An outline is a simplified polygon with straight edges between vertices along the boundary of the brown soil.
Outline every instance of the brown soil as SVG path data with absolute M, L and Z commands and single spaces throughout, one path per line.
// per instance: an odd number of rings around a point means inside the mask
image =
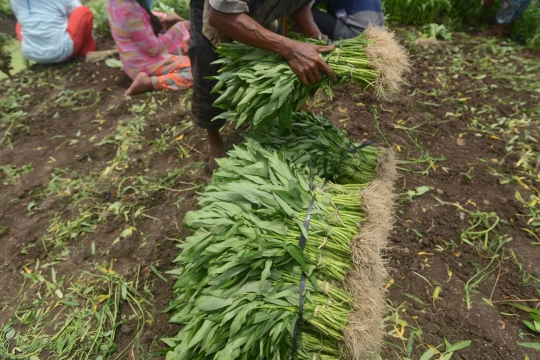
M 437 80 L 443 70 L 434 69 L 449 61 L 449 53 L 442 48 L 411 51 L 414 69 L 407 79 L 410 85 L 394 102 L 381 101 L 353 86 L 336 89 L 334 100 L 315 104 L 313 111 L 322 112 L 358 140 L 381 137 L 374 124 L 374 114 L 380 122 L 380 127 L 391 146 L 399 145 L 404 158 L 407 151 L 417 152 L 406 133 L 393 127 L 402 118 L 408 127 L 435 120 L 422 125 L 417 141 L 434 157 L 445 156 L 447 161 L 437 163 L 426 177 L 402 171 L 398 186 L 399 194 L 425 184 L 435 189 L 430 193 L 399 205 L 397 215 L 398 219 L 388 257 L 394 283 L 387 294 L 394 307 L 405 302 L 406 310 L 400 315 L 423 332 L 422 344 L 440 345 L 445 337 L 452 343 L 462 340 L 472 340 L 472 345 L 458 353 L 462 359 L 523 359 L 526 354 L 531 360 L 540 358 L 538 353 L 518 345 L 520 332 L 525 332 L 521 316 L 509 317 L 499 313 L 520 313 L 507 306 L 499 305 L 492 308 L 482 303 L 482 297 L 497 300 L 518 297 L 522 299 L 539 298 L 535 286 L 525 286 L 518 268 L 508 257 L 511 249 L 530 273 L 540 277 L 539 247 L 530 245 L 532 239 L 519 229 L 525 226 L 523 218 L 516 215 L 525 211 L 513 197 L 518 185 L 499 185 L 498 179 L 487 172 L 488 165 L 478 159 L 502 158 L 505 154 L 504 142 L 476 136 L 469 130 L 470 118 L 468 112 L 457 118 L 447 116 L 448 112 L 456 113 L 458 103 L 413 92 L 418 89 L 426 93 L 442 86 Z M 160 104 L 154 117 L 146 119 L 141 150 L 130 153 L 132 164 L 121 177 L 139 176 L 148 168 L 151 174 L 166 174 L 168 170 L 191 166 L 178 180 L 175 189 L 181 190 L 190 187 L 187 183 L 203 184 L 211 178 L 204 169 L 207 152 L 204 132 L 194 127 L 186 128 L 182 145 L 191 149 L 189 158 L 180 159 L 176 145 L 172 144 L 164 153 L 158 155 L 147 141 L 160 137 L 160 125 L 183 126 L 189 123 L 189 112 L 180 100 L 186 93 L 153 93 L 127 99 L 121 96 L 131 82 L 121 70 L 109 68 L 103 64 L 72 63 L 61 66 L 33 68 L 17 76 L 17 81 L 29 81 L 42 73 L 41 80 L 21 91 L 29 95 L 23 110 L 29 113 L 24 122 L 28 129 L 18 128 L 13 134 L 14 150 L 0 146 L 0 165 L 12 164 L 18 167 L 32 162 L 34 170 L 14 186 L 5 186 L 0 172 L 0 225 L 10 228 L 6 233 L 0 233 L 0 324 L 9 320 L 17 303 L 11 303 L 21 286 L 20 269 L 40 259 L 41 263 L 50 262 L 60 251 L 45 252 L 40 240 L 46 232 L 52 212 L 69 211 L 64 198 L 44 195 L 41 191 L 50 179 L 54 168 L 72 169 L 86 175 L 93 169 L 104 169 L 117 151 L 113 145 L 95 146 L 106 136 L 114 132 L 118 120 L 132 118 L 128 110 L 131 105 L 153 97 Z M 79 269 L 92 270 L 94 263 L 114 261 L 116 270 L 131 278 L 141 267 L 141 282 L 149 281 L 156 310 L 155 319 L 141 338 L 146 351 L 164 349 L 159 337 L 175 335 L 179 328 L 168 323 L 168 315 L 160 312 L 168 306 L 174 279 L 167 274 L 168 282 L 164 283 L 148 267 L 153 265 L 162 273 L 175 268 L 173 261 L 178 252 L 177 241 L 189 234 L 181 225 L 184 214 L 196 206 L 196 190 L 174 193 L 159 191 L 138 198 L 147 216 L 137 222 L 137 232 L 114 246 L 110 244 L 129 225 L 124 218 L 111 216 L 106 223 L 98 225 L 93 233 L 76 238 L 68 243 L 69 257 L 55 265 L 57 273 L 68 275 Z M 462 220 L 454 205 L 441 206 L 431 194 L 448 203 L 458 203 L 470 210 L 476 209 L 472 202 L 484 211 L 494 211 L 509 223 L 503 230 L 514 238 L 507 246 L 499 281 L 492 276 L 478 288 L 471 311 L 465 307 L 463 285 L 474 273 L 473 262 L 486 265 L 473 248 L 460 243 L 461 230 L 469 227 L 466 218 Z M 492 104 L 500 114 L 513 114 L 512 100 L 524 101 L 532 107 L 538 104 L 538 93 L 516 90 L 508 83 L 491 79 L 477 80 L 462 78 L 443 91 L 447 98 L 470 97 L 466 105 L 479 107 L 483 104 Z M 53 103 L 61 91 L 60 87 L 75 90 L 91 88 L 101 93 L 101 100 L 93 107 L 76 111 Z M 431 297 L 432 289 L 417 273 L 443 288 L 434 308 Z M 383 358 L 400 359 L 395 348 L 389 344 L 382 354 Z M 130 339 L 130 330 L 120 332 L 117 343 L 121 349 Z M 498 88 L 487 93 L 467 91 L 486 85 L 497 84 Z M 442 241 L 454 240 L 457 246 L 441 252 L 436 250 L 437 245 L 445 246 Z M 416 344 L 411 358 L 418 359 L 427 347 Z M 239 140 L 237 134 L 227 128 L 225 132 L 230 144 Z M 472 45 L 458 38 L 452 46 L 462 44 L 464 55 Z M 103 202 L 112 201 L 115 193 L 104 188 Z M 34 212 L 27 211 L 31 201 L 36 201 L 41 209 Z M 427 305 L 422 305 L 405 296 L 404 291 L 419 298 Z M 81 134 L 78 142 L 70 146 L 68 142 L 79 130 Z M 91 106 L 95 97 L 79 102 L 77 106 Z M 512 166 L 506 165 L 499 170 L 512 176 Z M 388 341 L 403 347 L 405 343 L 388 336 Z M 462 175 L 474 166 L 471 181 Z M 520 56 L 533 57 L 539 55 L 522 51 Z M 474 71 L 472 59 L 468 59 L 468 71 Z M 98 116 L 106 121 L 101 124 L 93 122 Z M 179 207 L 173 205 L 180 197 L 184 199 Z M 429 106 L 425 102 L 437 102 L 441 106 Z M 93 242 L 97 250 L 95 254 L 90 251 Z M 497 101 L 496 96 L 506 100 L 506 104 Z M 423 237 L 416 236 L 412 229 L 421 233 Z M 453 274 L 449 281 L 448 268 Z
M 0 14 L 0 33 L 4 33 L 12 36 L 16 36 L 15 28 L 16 24 L 16 20 L 12 17 L 4 17 Z
M 184 183 L 202 184 L 210 179 L 203 166 L 206 157 L 202 131 L 192 126 L 185 131 L 184 147 L 191 147 L 190 158 L 180 159 L 174 145 L 160 155 L 149 150 L 148 141 L 159 136 L 159 129 L 162 124 L 178 125 L 189 116 L 178 100 L 186 93 L 154 93 L 130 99 L 123 98 L 122 94 L 130 83 L 121 70 L 109 68 L 103 64 L 74 63 L 64 66 L 40 67 L 33 70 L 48 73 L 46 82 L 74 90 L 92 88 L 102 93 L 101 101 L 93 108 L 76 111 L 53 104 L 61 90 L 44 84 L 41 88 L 30 87 L 22 91 L 30 95 L 23 109 L 29 113 L 25 123 L 29 131 L 16 130 L 13 137 L 14 149 L 0 148 L 0 165 L 11 164 L 19 167 L 32 162 L 35 171 L 22 177 L 17 186 L 4 186 L 0 174 L 0 226 L 8 227 L 9 231 L 0 235 L 1 249 L 0 258 L 0 324 L 6 322 L 13 314 L 14 303 L 9 303 L 20 288 L 22 278 L 19 274 L 23 266 L 32 267 L 38 258 L 42 264 L 52 261 L 60 250 L 47 253 L 42 246 L 41 237 L 46 233 L 51 213 L 66 210 L 66 201 L 62 198 L 42 195 L 41 191 L 49 180 L 54 168 L 71 169 L 86 175 L 93 169 L 104 169 L 117 151 L 112 145 L 96 146 L 105 136 L 114 132 L 118 120 L 130 118 L 129 106 L 151 96 L 157 101 L 164 101 L 155 117 L 147 120 L 142 151 L 131 154 L 133 163 L 123 176 L 136 176 L 144 174 L 144 168 L 150 168 L 152 174 L 164 176 L 170 170 L 192 165 L 178 181 L 177 189 L 193 187 Z M 74 275 L 74 270 L 92 270 L 95 263 L 114 261 L 114 269 L 130 278 L 141 268 L 141 283 L 148 281 L 152 283 L 153 302 L 157 310 L 155 319 L 141 339 L 147 350 L 152 344 L 157 345 L 160 337 L 174 335 L 179 328 L 168 324 L 168 315 L 159 313 L 167 306 L 172 289 L 172 280 L 165 284 L 149 269 L 150 264 L 163 273 L 174 268 L 173 260 L 177 253 L 177 241 L 188 234 L 180 225 L 184 214 L 195 207 L 195 190 L 174 193 L 154 192 L 138 199 L 147 216 L 137 223 L 137 233 L 113 246 L 112 242 L 129 224 L 122 218 L 110 217 L 108 222 L 97 227 L 94 233 L 83 236 L 68 244 L 69 259 L 54 266 L 59 274 Z M 131 338 L 121 332 L 117 343 L 121 349 Z M 41 209 L 31 213 L 26 209 L 31 201 L 36 201 Z M 77 144 L 69 147 L 67 140 L 73 138 L 78 131 L 82 134 Z M 97 113 L 106 121 L 100 126 L 93 122 Z M 90 105 L 94 98 L 76 104 L 80 106 Z M 103 202 L 111 201 L 110 195 L 104 190 Z M 97 250 L 94 256 L 91 252 L 92 242 Z M 170 205 L 183 198 L 179 206 Z M 98 139 L 92 143 L 87 141 L 94 136 Z M 24 74 L 17 79 L 28 79 Z M 147 245 L 141 247 L 144 238 Z

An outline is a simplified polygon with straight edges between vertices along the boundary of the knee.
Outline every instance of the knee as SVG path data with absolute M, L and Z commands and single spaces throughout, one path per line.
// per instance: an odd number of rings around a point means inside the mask
M 72 16 L 75 14 L 76 14 L 87 21 L 92 21 L 93 23 L 93 14 L 91 10 L 87 6 L 83 5 L 82 5 L 78 7 L 73 11 Z
M 93 21 L 93 12 L 87 7 L 83 5 L 80 7 L 83 8 L 84 14 L 85 17 L 89 18 L 90 21 Z
M 78 6 L 74 11 L 74 12 L 77 11 L 81 13 L 82 14 L 92 14 L 92 12 L 90 8 L 84 5 L 80 5 L 82 6 Z

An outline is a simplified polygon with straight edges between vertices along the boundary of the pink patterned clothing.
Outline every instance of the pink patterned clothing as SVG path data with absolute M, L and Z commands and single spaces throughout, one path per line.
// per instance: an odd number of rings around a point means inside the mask
M 175 54 L 180 55 L 182 54 L 187 56 L 189 39 L 189 28 L 186 35 L 178 39 L 174 42 L 169 45 L 168 52 L 171 54 Z M 152 12 L 161 22 L 163 29 L 166 29 L 166 21 L 167 13 L 160 12 L 153 10 Z M 166 32 L 162 29 L 162 33 Z
M 164 34 L 154 35 L 149 14 L 134 0 L 108 0 L 108 9 L 109 19 L 112 35 L 117 45 L 126 74 L 133 79 L 140 72 L 151 75 L 171 58 L 174 54 L 182 49 L 189 39 L 189 32 L 183 24 L 178 23 L 173 26 Z

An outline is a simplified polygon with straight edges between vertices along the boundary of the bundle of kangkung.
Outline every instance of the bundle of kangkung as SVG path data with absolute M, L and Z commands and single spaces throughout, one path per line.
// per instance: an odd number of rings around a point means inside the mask
M 312 148 L 294 149 L 286 134 L 280 136 L 274 132 L 267 140 L 259 133 L 249 134 L 245 143 L 228 152 L 228 158 L 218 159 L 220 169 L 215 172 L 213 180 L 198 197 L 199 209 L 186 214 L 184 224 L 195 231 L 180 247 L 181 251 L 176 259 L 177 269 L 170 272 L 178 277 L 174 287 L 174 298 L 169 308 L 172 322 L 183 326 L 176 337 L 162 339 L 171 347 L 166 360 L 181 359 L 307 359 L 367 359 L 377 353 L 382 337 L 382 317 L 386 272 L 382 255 L 392 223 L 393 187 L 395 168 L 390 153 L 370 147 L 362 149 L 364 155 L 355 154 L 340 163 L 362 172 L 363 176 L 352 176 L 347 172 L 336 172 L 330 182 L 328 162 Z M 325 140 L 323 148 L 336 150 L 327 159 L 334 160 L 355 146 L 338 130 L 321 131 L 331 125 L 328 120 L 304 113 L 292 115 L 292 129 L 301 128 L 302 121 L 321 128 L 311 136 Z M 358 165 L 367 154 L 369 161 Z

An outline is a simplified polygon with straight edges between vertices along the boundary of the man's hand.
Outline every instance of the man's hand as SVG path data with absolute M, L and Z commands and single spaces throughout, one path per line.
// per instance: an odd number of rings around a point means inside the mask
M 321 71 L 325 72 L 332 80 L 337 81 L 337 78 L 330 66 L 319 56 L 319 53 L 325 53 L 334 49 L 334 46 L 320 46 L 298 42 L 274 33 L 266 29 L 246 14 L 230 14 L 219 11 L 211 7 L 208 21 L 210 26 L 214 27 L 217 31 L 231 38 L 247 45 L 277 53 L 287 59 L 291 68 L 299 78 L 304 85 L 320 81 L 322 77 Z M 320 32 L 317 28 L 309 34 L 317 34 L 317 39 Z
M 484 0 L 483 5 L 486 8 L 492 7 L 495 1 L 496 0 Z
M 319 53 L 327 53 L 334 49 L 334 45 L 328 46 L 320 46 L 296 42 L 290 53 L 286 57 L 291 68 L 299 78 L 303 85 L 307 85 L 319 82 L 322 78 L 321 71 L 325 72 L 332 80 L 337 81 L 337 78 L 331 67 L 320 57 Z

